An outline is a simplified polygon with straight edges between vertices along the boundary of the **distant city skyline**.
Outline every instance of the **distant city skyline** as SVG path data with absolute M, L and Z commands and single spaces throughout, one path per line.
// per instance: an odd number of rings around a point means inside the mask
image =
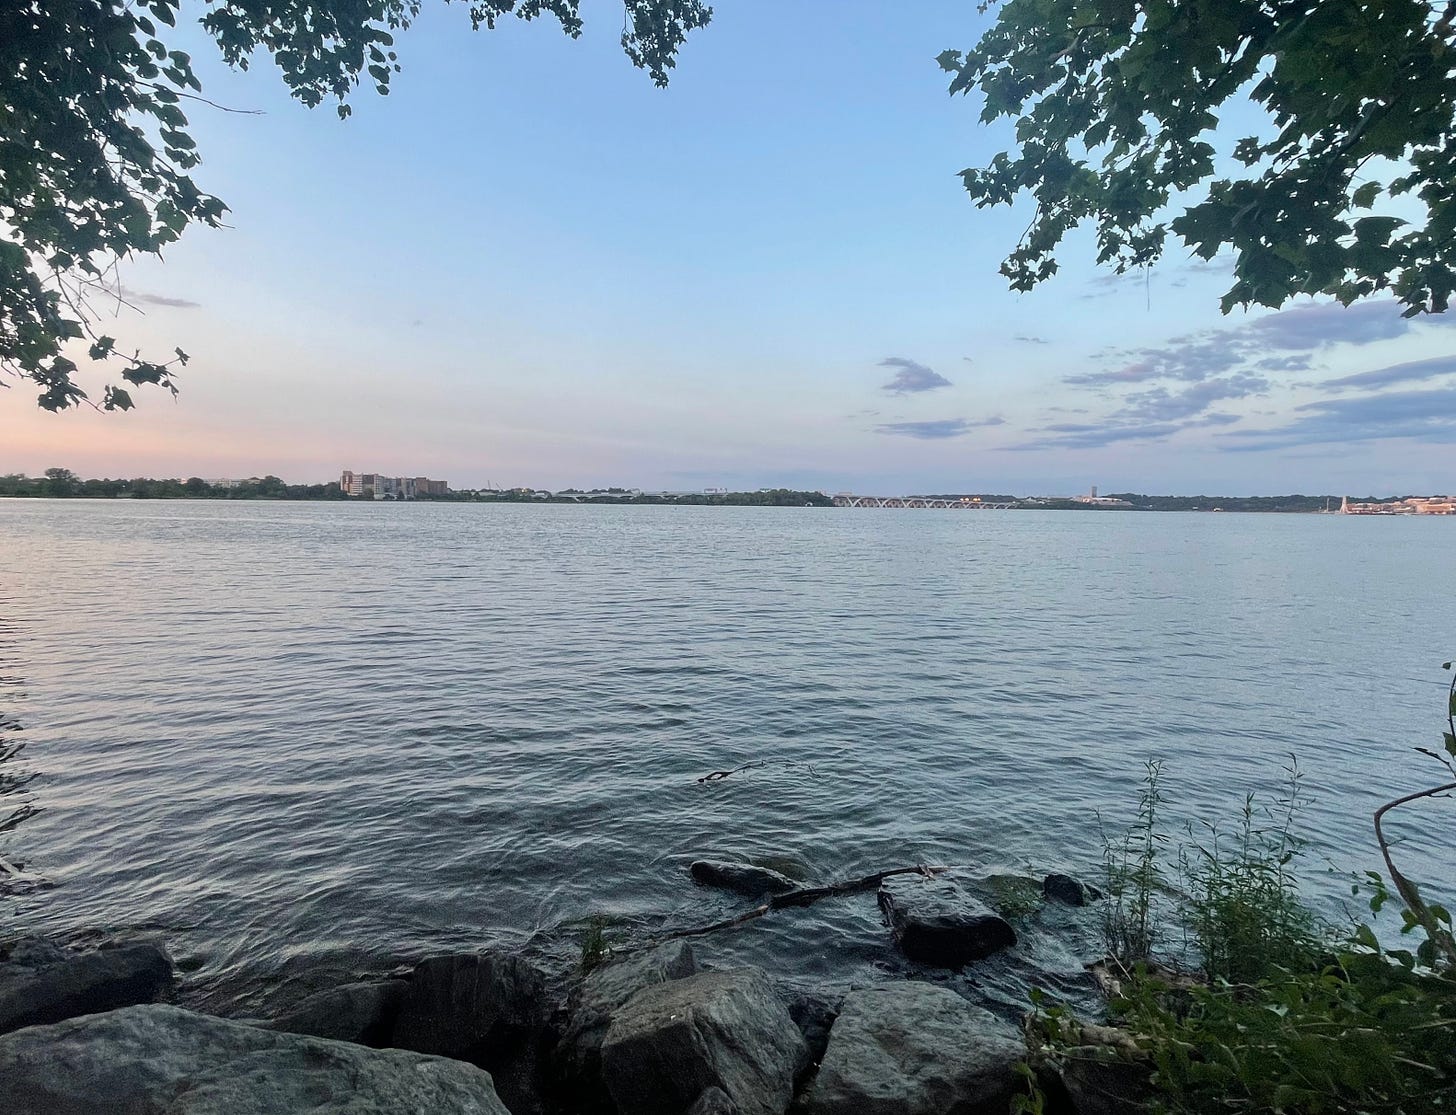
M 106 327 L 125 348 L 191 354 L 178 399 L 142 389 L 133 414 L 39 413 L 27 384 L 0 393 L 0 473 L 66 467 L 93 476 L 277 476 L 332 480 L 345 460 L 403 476 L 449 476 L 454 487 L 784 488 L 866 492 L 1157 492 L 1171 494 L 1446 493 L 1456 464 L 1456 316 L 1405 320 L 1389 298 L 1219 315 L 1227 264 L 1191 261 L 1176 245 L 1153 272 L 1119 277 L 1093 268 L 1087 237 L 1068 243 L 1059 276 L 1032 294 L 1009 293 L 996 268 L 1025 225 L 1025 212 L 975 210 L 956 176 L 1008 144 L 1008 131 L 981 127 L 976 100 L 948 97 L 934 55 L 973 43 L 988 18 L 948 0 L 914 8 L 848 0 L 833 11 L 744 0 L 690 39 L 665 93 L 622 59 L 609 10 L 588 9 L 586 34 L 574 42 L 545 22 L 471 35 L 461 10 L 429 8 L 398 44 L 403 67 L 387 100 L 360 90 L 350 122 L 291 103 L 269 64 L 230 74 L 205 40 L 190 44 L 209 98 L 259 117 L 190 109 L 204 161 L 196 180 L 233 207 L 226 230 L 192 230 L 161 262 L 137 261 L 121 268 L 131 310 Z M 1243 134 L 1230 119 L 1223 148 Z

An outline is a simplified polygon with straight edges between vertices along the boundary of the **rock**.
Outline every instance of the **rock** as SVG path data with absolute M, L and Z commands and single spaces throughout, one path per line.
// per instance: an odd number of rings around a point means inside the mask
M 597 968 L 588 974 L 573 994 L 568 1005 L 568 1022 L 556 1051 L 560 1088 L 574 1109 L 591 1111 L 611 1109 L 611 1100 L 601 1073 L 601 1045 L 615 1013 L 636 993 L 644 988 L 689 976 L 699 970 L 691 946 L 685 940 L 665 943 L 637 956 Z
M 488 953 L 431 957 L 415 967 L 407 985 L 389 1044 L 397 1048 L 465 1060 L 489 1071 L 502 1101 L 516 1115 L 527 1115 L 540 1109 L 540 1068 L 545 1049 L 550 1011 L 543 975 L 520 958 L 504 954 Z
M 705 1089 L 684 1115 L 741 1115 L 738 1108 L 722 1089 L 715 1086 Z
M 619 1111 L 633 1115 L 680 1115 L 706 1088 L 719 1087 L 743 1115 L 782 1115 L 792 1096 L 795 1071 L 808 1054 L 802 1037 L 762 971 L 753 968 L 724 971 L 710 971 L 653 986 L 638 992 L 616 1013 L 600 1050 L 605 1080 Z
M 796 889 L 798 884 L 779 872 L 772 869 L 746 864 L 707 860 L 696 860 L 689 865 L 689 870 L 694 880 L 703 885 L 716 887 L 755 897 L 767 894 L 780 894 Z
M 1104 1056 L 1069 1059 L 1059 1067 L 1061 1084 L 1076 1115 L 1138 1115 L 1149 1110 L 1148 1101 L 1153 1095 L 1150 1063 Z
M 403 980 L 386 980 L 374 982 L 359 982 L 324 990 L 307 997 L 290 1010 L 273 1021 L 270 1028 L 291 1033 L 351 1042 L 376 1047 L 386 1044 L 391 1037 L 407 985 Z
M 91 951 L 64 950 L 41 938 L 28 937 L 9 944 L 0 960 L 0 1033 L 156 1000 L 171 989 L 174 974 L 172 961 L 163 945 L 148 941 L 119 942 Z
M 789 1013 L 805 1040 L 809 1065 L 818 1064 L 822 1059 L 827 1047 L 832 1026 L 840 1008 L 841 999 L 827 997 L 811 992 L 801 992 L 789 998 L 788 1006 Z
M 1059 873 L 1053 873 L 1046 876 L 1042 885 L 1042 892 L 1044 896 L 1074 907 L 1081 907 L 1087 905 L 1089 901 L 1100 897 L 1100 892 L 1082 883 L 1071 876 Z
M 802 1102 L 805 1115 L 1001 1115 L 1007 1111 L 1016 1083 L 1014 1066 L 1026 1053 L 1016 1029 L 943 987 L 916 981 L 848 993 L 833 1027 L 826 1055 Z
M 1011 925 L 959 884 L 953 876 L 926 877 L 908 874 L 885 878 L 878 893 L 879 904 L 902 952 L 913 961 L 941 967 L 957 968 L 1016 944 L 1017 936 Z
M 260 1115 L 305 1111 L 313 1115 L 397 1115 L 406 1111 L 440 1115 L 511 1115 L 498 1099 L 489 1074 L 461 1062 L 267 1030 L 162 1005 L 142 1005 L 28 1029 L 0 1037 L 0 1071 L 7 1115 L 188 1115 Z

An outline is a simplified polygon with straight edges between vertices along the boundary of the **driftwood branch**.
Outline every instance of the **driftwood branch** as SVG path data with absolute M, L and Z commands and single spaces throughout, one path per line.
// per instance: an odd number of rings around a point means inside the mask
M 1383 833 L 1382 822 L 1387 813 L 1404 804 L 1456 790 L 1456 781 L 1405 795 L 1383 805 L 1374 813 L 1374 825 L 1378 843 L 1389 874 L 1404 904 L 1425 930 L 1433 946 L 1445 954 L 1448 963 L 1456 966 L 1456 944 L 1449 931 L 1442 929 L 1420 895 L 1415 885 L 1400 872 L 1394 864 L 1390 846 Z
M 813 778 L 818 776 L 811 763 L 794 760 L 770 760 L 761 759 L 748 762 L 730 770 L 723 770 L 713 771 L 696 779 L 697 783 L 707 783 L 721 781 L 737 773 L 774 764 L 791 767 L 798 766 L 803 766 Z
M 944 866 L 918 865 L 891 869 L 853 879 L 818 887 L 804 887 L 769 897 L 765 903 L 729 919 L 708 925 L 666 934 L 661 940 L 672 940 L 702 935 L 744 924 L 778 909 L 804 907 L 825 898 L 855 893 L 877 888 L 888 877 L 905 874 L 919 874 L 929 877 L 949 869 Z

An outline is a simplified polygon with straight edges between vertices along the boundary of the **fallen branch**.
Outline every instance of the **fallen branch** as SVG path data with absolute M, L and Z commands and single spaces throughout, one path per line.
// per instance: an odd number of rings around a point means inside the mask
M 720 770 L 711 772 L 696 779 L 697 783 L 707 783 L 721 781 L 735 774 L 748 770 L 771 765 L 780 765 L 788 767 L 803 766 L 813 778 L 818 776 L 811 763 L 799 760 L 754 760 L 730 770 Z
M 1410 802 L 1456 790 L 1456 781 L 1409 794 L 1384 804 L 1374 813 L 1374 826 L 1379 846 L 1390 876 L 1403 903 L 1427 934 L 1433 948 L 1439 949 L 1445 956 L 1449 964 L 1456 965 L 1456 943 L 1449 932 L 1441 928 L 1434 915 L 1420 895 L 1416 886 L 1401 873 L 1394 864 L 1389 844 L 1382 830 L 1382 820 L 1389 811 Z
M 713 771 L 706 775 L 698 778 L 696 782 L 703 783 L 720 781 L 729 777 L 734 774 L 766 764 L 764 760 L 755 760 L 730 770 Z
M 917 865 L 890 869 L 854 879 L 819 887 L 804 887 L 772 896 L 763 904 L 729 919 L 705 926 L 674 932 L 664 936 L 659 940 L 672 940 L 701 935 L 739 926 L 778 909 L 807 906 L 824 898 L 844 895 L 877 888 L 888 877 L 905 874 L 919 874 L 928 878 L 949 869 L 944 866 Z

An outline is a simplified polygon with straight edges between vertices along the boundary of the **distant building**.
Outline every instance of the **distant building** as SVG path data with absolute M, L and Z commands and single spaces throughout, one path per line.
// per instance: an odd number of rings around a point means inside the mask
M 1134 506 L 1127 500 L 1104 496 L 1099 497 L 1096 485 L 1091 487 L 1088 495 L 1076 496 L 1072 497 L 1073 502 L 1097 507 L 1118 508 L 1130 508 Z
M 411 500 L 422 497 L 445 496 L 450 490 L 447 481 L 430 479 L 425 477 L 392 477 L 379 474 L 356 473 L 345 469 L 341 474 L 340 487 L 347 494 L 354 497 L 362 497 L 367 490 L 375 499 Z
M 1352 515 L 1456 515 L 1456 496 L 1432 496 L 1377 502 L 1351 502 L 1347 496 L 1342 499 L 1340 513 Z

